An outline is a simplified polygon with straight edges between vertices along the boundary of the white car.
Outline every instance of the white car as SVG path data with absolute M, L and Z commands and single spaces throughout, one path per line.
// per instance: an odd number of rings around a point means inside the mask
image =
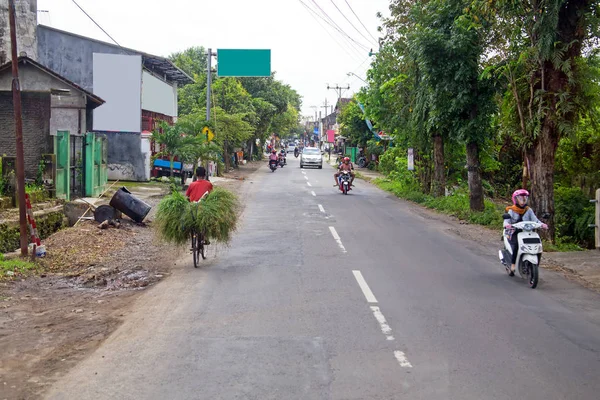
M 304 168 L 306 166 L 316 166 L 320 169 L 322 169 L 323 163 L 322 155 L 320 150 L 316 147 L 305 147 L 302 152 L 300 160 L 300 168 Z
M 288 143 L 287 149 L 287 153 L 291 153 L 291 152 L 293 153 L 295 151 L 296 147 L 296 145 L 292 143 L 290 143 L 289 145 Z

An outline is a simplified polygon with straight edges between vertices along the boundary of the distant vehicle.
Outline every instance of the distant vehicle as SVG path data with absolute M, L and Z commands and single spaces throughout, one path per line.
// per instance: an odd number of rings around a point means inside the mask
M 296 150 L 296 145 L 294 143 L 290 143 L 289 145 L 288 143 L 287 149 L 287 153 L 294 152 L 295 148 Z
M 156 159 L 154 162 L 152 170 L 151 175 L 156 178 L 165 177 L 170 177 L 170 160 Z M 173 166 L 173 176 L 181 178 L 183 184 L 187 178 L 193 176 L 192 166 L 189 164 L 183 164 L 179 161 L 174 161 Z
M 306 166 L 316 166 L 320 169 L 322 169 L 323 163 L 322 155 L 320 150 L 316 147 L 305 147 L 302 152 L 300 159 L 300 168 L 304 168 Z

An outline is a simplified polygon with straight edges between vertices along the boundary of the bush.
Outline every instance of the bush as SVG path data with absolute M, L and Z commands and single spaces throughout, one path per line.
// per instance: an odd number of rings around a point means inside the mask
M 555 189 L 555 215 L 556 233 L 563 243 L 573 242 L 585 247 L 592 248 L 594 245 L 594 231 L 588 225 L 593 224 L 595 219 L 594 212 L 594 205 L 589 202 L 589 198 L 578 188 L 557 186 Z

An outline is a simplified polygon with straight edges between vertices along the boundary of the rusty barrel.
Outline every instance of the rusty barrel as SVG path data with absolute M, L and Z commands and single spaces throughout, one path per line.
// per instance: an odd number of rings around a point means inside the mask
M 151 207 L 149 205 L 132 195 L 125 187 L 122 187 L 116 191 L 111 200 L 109 205 L 122 212 L 136 222 L 141 223 L 150 211 Z

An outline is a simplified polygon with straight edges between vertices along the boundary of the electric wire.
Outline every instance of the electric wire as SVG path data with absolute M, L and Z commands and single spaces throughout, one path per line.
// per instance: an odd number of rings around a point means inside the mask
M 375 41 L 375 42 L 379 42 L 378 41 L 370 32 L 358 16 L 354 11 L 348 0 L 345 0 L 346 5 L 347 4 L 351 11 L 365 30 Z
M 357 56 L 358 50 L 354 47 L 345 47 L 350 45 L 344 45 L 344 42 L 340 43 L 315 16 L 321 17 L 318 14 L 301 0 L 299 0 L 302 5 L 308 10 L 312 18 L 323 28 L 336 44 L 350 56 L 356 59 L 361 59 Z M 352 50 L 355 53 L 351 53 Z
M 311 0 L 315 5 L 328 20 L 327 22 L 333 25 L 340 33 L 346 37 L 351 41 L 363 49 L 368 51 L 369 49 L 368 47 L 354 39 L 343 30 L 319 5 L 316 1 L 317 0 Z
M 75 0 L 71 0 L 88 18 L 105 34 L 118 46 L 122 49 L 125 50 L 116 40 L 93 19 Z
M 333 0 L 330 0 L 331 2 L 334 6 L 344 18 L 357 32 L 360 35 L 368 42 L 372 41 L 364 35 L 346 16 Z M 375 43 L 377 43 L 376 40 Z

